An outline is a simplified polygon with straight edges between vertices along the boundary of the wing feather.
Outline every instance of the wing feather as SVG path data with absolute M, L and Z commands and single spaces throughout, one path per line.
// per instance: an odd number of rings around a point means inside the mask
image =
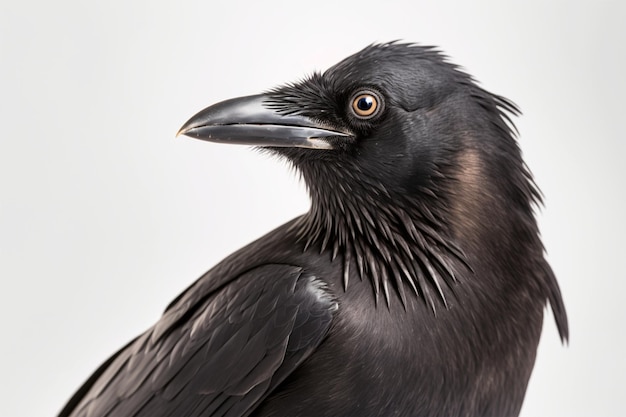
M 292 265 L 271 264 L 257 267 L 242 274 L 210 294 L 188 294 L 174 308 L 167 311 L 161 321 L 122 350 L 97 372 L 79 392 L 60 416 L 100 417 L 105 416 L 225 416 L 234 417 L 247 415 L 314 351 L 328 332 L 337 304 L 321 280 Z M 187 301 L 194 299 L 196 304 Z

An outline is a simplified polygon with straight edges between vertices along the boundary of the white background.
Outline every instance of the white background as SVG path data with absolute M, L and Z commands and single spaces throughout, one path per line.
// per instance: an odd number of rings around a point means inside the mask
M 562 348 L 552 318 L 548 316 L 523 412 L 523 416 L 622 416 L 626 409 L 626 330 L 624 265 L 626 149 L 624 141 L 626 53 L 624 2 L 472 2 L 423 1 L 197 2 L 35 0 L 0 4 L 0 417 L 53 415 L 102 360 L 157 320 L 168 302 L 209 267 L 244 244 L 308 209 L 308 195 L 285 164 L 244 147 L 218 145 L 173 136 L 182 123 L 197 111 L 219 100 L 258 92 L 327 67 L 372 42 L 397 39 L 437 45 L 479 79 L 486 89 L 513 99 L 525 113 L 517 122 L 524 155 L 547 199 L 539 218 L 549 258 L 559 278 L 570 319 L 571 344 Z

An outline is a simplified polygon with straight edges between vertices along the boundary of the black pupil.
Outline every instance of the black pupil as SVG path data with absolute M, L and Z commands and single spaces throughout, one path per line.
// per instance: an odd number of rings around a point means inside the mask
M 374 101 L 372 97 L 370 96 L 366 96 L 360 98 L 357 103 L 357 107 L 361 110 L 363 111 L 367 111 L 371 109 L 374 105 Z

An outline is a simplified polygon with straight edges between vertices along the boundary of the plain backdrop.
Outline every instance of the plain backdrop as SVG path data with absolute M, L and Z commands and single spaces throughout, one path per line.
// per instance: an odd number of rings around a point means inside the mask
M 309 208 L 308 195 L 286 164 L 244 147 L 218 145 L 174 136 L 179 126 L 198 110 L 222 99 L 256 93 L 325 68 L 373 42 L 400 39 L 439 46 L 491 91 L 509 97 L 522 108 L 524 115 L 516 121 L 525 158 L 545 195 L 546 207 L 538 214 L 548 257 L 559 279 L 570 320 L 571 343 L 562 347 L 549 312 L 523 411 L 522 416 L 618 416 L 626 411 L 626 323 L 624 266 L 626 147 L 624 140 L 626 51 L 624 2 L 355 1 L 267 2 L 27 0 L 0 4 L 0 417 L 52 416 L 97 366 L 122 345 L 154 323 L 170 300 L 224 256 Z

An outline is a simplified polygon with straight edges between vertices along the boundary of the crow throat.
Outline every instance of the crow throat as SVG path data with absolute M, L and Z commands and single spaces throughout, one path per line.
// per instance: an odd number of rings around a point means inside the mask
M 430 309 L 435 313 L 437 305 L 448 306 L 443 287 L 447 285 L 451 287 L 457 280 L 459 266 L 471 271 L 463 253 L 448 234 L 445 224 L 448 209 L 434 186 L 420 188 L 419 196 L 401 196 L 389 191 L 383 183 L 364 174 L 356 163 L 351 164 L 344 159 L 340 167 L 332 168 L 332 163 L 326 164 L 302 159 L 295 164 L 307 185 L 311 199 L 311 209 L 294 224 L 299 240 L 304 242 L 305 251 L 318 249 L 320 253 L 330 250 L 333 262 L 341 255 L 343 259 L 343 278 L 344 290 L 348 289 L 351 265 L 356 265 L 358 275 L 362 279 L 370 278 L 377 303 L 382 290 L 388 307 L 390 302 L 390 287 L 395 288 L 402 303 L 406 307 L 407 298 L 405 283 L 415 295 L 423 298 Z M 447 178 L 440 172 L 439 179 L 444 183 Z

